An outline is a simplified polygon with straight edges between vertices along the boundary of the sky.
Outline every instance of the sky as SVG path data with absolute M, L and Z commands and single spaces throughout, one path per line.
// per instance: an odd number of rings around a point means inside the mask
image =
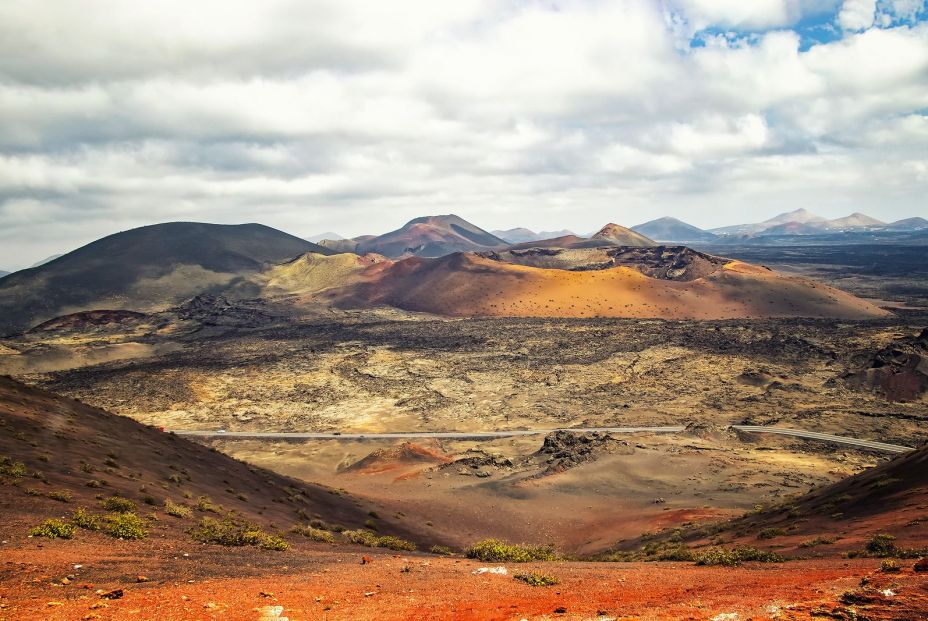
M 0 269 L 20 268 L 120 230 L 163 221 L 260 222 L 303 237 L 331 230 L 346 236 L 386 232 L 420 215 L 455 213 L 489 230 L 516 227 L 587 232 L 611 221 L 630 226 L 668 214 L 704 228 L 762 220 L 801 206 L 829 218 L 861 211 L 886 221 L 928 214 L 928 9 L 924 0 L 453 0 L 275 0 L 245 1 L 4 0 L 0 5 Z

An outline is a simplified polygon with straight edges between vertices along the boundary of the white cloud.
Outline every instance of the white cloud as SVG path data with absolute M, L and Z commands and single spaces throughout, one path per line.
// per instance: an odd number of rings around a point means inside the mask
M 874 23 L 876 11 L 876 0 L 844 0 L 843 4 L 838 15 L 838 22 L 841 27 L 847 30 L 857 31 L 864 30 L 871 27 Z
M 924 213 L 926 162 L 924 110 L 928 108 L 928 25 L 847 29 L 840 39 L 804 50 L 790 25 L 802 16 L 838 8 L 834 0 L 730 2 L 627 0 L 566 0 L 554 5 L 493 0 L 446 3 L 417 0 L 389 3 L 318 1 L 124 3 L 112 0 L 9 1 L 0 4 L 0 268 L 17 267 L 118 229 L 163 220 L 261 221 L 302 235 L 329 229 L 350 235 L 386 230 L 422 213 L 457 212 L 488 228 L 522 226 L 592 230 L 607 220 L 633 224 L 650 215 L 676 215 L 703 227 L 768 217 L 796 203 L 836 217 L 857 209 L 887 219 Z M 703 47 L 688 46 L 695 22 L 756 30 L 750 39 L 719 36 Z M 897 2 L 900 15 L 912 9 Z

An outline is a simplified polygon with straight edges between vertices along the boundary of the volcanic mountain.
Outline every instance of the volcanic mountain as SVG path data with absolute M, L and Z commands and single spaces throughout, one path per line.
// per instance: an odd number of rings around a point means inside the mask
M 886 223 L 859 212 L 856 212 L 848 216 L 827 221 L 825 228 L 831 230 L 866 229 L 878 229 L 886 226 Z
M 331 243 L 326 239 L 325 247 L 341 252 L 354 252 L 361 255 L 371 253 L 379 254 L 391 258 L 398 258 L 410 256 L 438 257 L 461 251 L 470 251 L 503 248 L 509 243 L 455 215 L 451 214 L 416 218 L 397 230 L 378 236 L 367 236 Z
M 911 231 L 916 231 L 928 229 L 928 220 L 921 217 L 912 217 L 893 222 L 883 227 L 883 230 L 890 231 L 902 231 L 906 232 Z
M 718 235 L 736 235 L 755 234 L 775 226 L 786 224 L 793 222 L 805 224 L 825 223 L 827 219 L 810 212 L 804 208 L 800 208 L 793 211 L 780 214 L 763 222 L 722 227 L 710 230 L 711 233 Z
M 589 238 L 580 237 L 572 234 L 554 238 L 511 245 L 510 249 L 518 250 L 533 248 L 594 248 L 610 246 L 646 247 L 657 245 L 654 241 L 634 231 L 616 224 L 610 223 Z
M 783 275 L 764 268 L 680 249 L 656 249 L 622 248 L 612 255 L 600 248 L 588 253 L 586 265 L 576 249 L 567 249 L 576 256 L 558 259 L 558 249 L 538 249 L 538 253 L 526 253 L 517 248 L 506 253 L 459 253 L 436 259 L 409 258 L 386 267 L 373 278 L 345 288 L 330 290 L 327 297 L 335 303 L 345 307 L 387 305 L 409 310 L 452 316 L 634 317 L 713 319 L 772 317 L 799 317 L 867 318 L 883 316 L 886 312 L 870 303 L 843 292 L 805 279 Z M 546 261 L 561 262 L 556 269 L 525 264 L 546 265 Z M 686 280 L 687 269 L 696 271 L 692 280 Z
M 258 289 L 247 280 L 272 263 L 277 263 L 307 252 L 332 254 L 331 250 L 260 224 L 224 225 L 184 222 L 175 222 L 142 227 L 108 236 L 78 249 L 42 266 L 17 272 L 0 281 L 0 334 L 23 330 L 42 321 L 67 313 L 93 309 L 119 309 L 146 310 L 175 303 L 201 293 L 234 292 L 253 295 Z
M 5 276 L 9 275 L 11 272 L 3 270 L 0 270 L 0 278 L 2 278 Z
M 672 217 L 663 217 L 632 227 L 631 230 L 646 236 L 651 239 L 661 242 L 711 242 L 719 239 L 715 235 Z

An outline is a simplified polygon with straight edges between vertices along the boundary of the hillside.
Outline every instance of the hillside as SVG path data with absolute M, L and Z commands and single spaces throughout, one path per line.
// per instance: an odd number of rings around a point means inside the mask
M 457 252 L 499 248 L 507 246 L 507 242 L 453 214 L 415 218 L 399 229 L 379 236 L 359 240 L 354 250 L 357 254 L 375 253 L 391 258 L 396 258 L 408 256 L 438 257 Z
M 630 228 L 632 230 L 658 242 L 711 242 L 716 240 L 718 236 L 672 217 L 662 217 Z
M 184 222 L 174 222 L 143 227 L 107 236 L 44 265 L 18 272 L 0 281 L 0 335 L 23 330 L 42 321 L 67 313 L 93 309 L 117 309 L 146 310 L 179 302 L 196 294 L 239 290 L 252 295 L 257 289 L 247 280 L 270 263 L 277 263 L 307 252 L 332 254 L 331 250 L 260 224 L 224 225 Z
M 510 250 L 520 250 L 534 248 L 564 248 L 571 249 L 594 248 L 614 246 L 641 247 L 648 247 L 657 245 L 654 241 L 637 232 L 617 224 L 609 223 L 589 238 L 581 237 L 572 234 L 568 234 L 557 237 L 510 245 Z
M 361 279 L 370 268 L 386 263 L 392 263 L 384 257 L 374 254 L 361 256 L 351 253 L 341 253 L 329 256 L 316 253 L 307 253 L 289 261 L 272 267 L 262 274 L 266 293 L 270 295 L 285 293 L 305 294 L 314 293 L 333 287 L 345 286 Z
M 615 264 L 594 265 L 582 270 L 549 269 L 503 262 L 492 257 L 468 253 L 459 253 L 438 259 L 411 258 L 393 264 L 369 281 L 331 291 L 329 297 L 337 304 L 348 307 L 383 305 L 450 316 L 587 317 L 644 317 L 708 319 L 772 317 L 812 317 L 863 318 L 883 316 L 887 313 L 870 303 L 838 290 L 802 278 L 785 276 L 769 270 L 734 261 L 715 266 L 708 260 L 707 276 L 690 281 L 659 278 L 662 262 L 666 261 L 664 274 L 673 269 L 678 256 L 672 253 L 666 257 L 641 257 Z
M 882 230 L 891 231 L 916 231 L 928 229 L 928 220 L 921 217 L 913 217 L 896 221 L 886 225 Z
M 575 234 L 567 229 L 557 231 L 544 231 L 536 232 L 526 228 L 516 228 L 507 230 L 495 230 L 491 233 L 509 243 L 514 244 L 551 239 Z
M 4 474 L 5 485 L 0 485 L 0 504 L 4 517 L 4 538 L 22 540 L 30 528 L 45 519 L 71 513 L 78 506 L 101 511 L 98 496 L 119 496 L 133 502 L 141 513 L 164 512 L 165 501 L 196 506 L 198 499 L 207 499 L 217 510 L 195 511 L 188 519 L 163 515 L 149 527 L 158 538 L 189 539 L 184 530 L 201 517 L 233 510 L 239 517 L 273 530 L 284 530 L 301 521 L 301 515 L 316 516 L 330 523 L 353 527 L 362 525 L 368 516 L 352 499 L 330 493 L 328 488 L 302 482 L 251 466 L 204 446 L 108 412 L 0 376 L 0 456 L 9 464 L 20 463 L 25 473 L 41 473 L 28 479 Z M 50 491 L 69 496 L 66 502 L 49 497 Z M 104 537 L 95 533 L 85 533 L 86 537 Z

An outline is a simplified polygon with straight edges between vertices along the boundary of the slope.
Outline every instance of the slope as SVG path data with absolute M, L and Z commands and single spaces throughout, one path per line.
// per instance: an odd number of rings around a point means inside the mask
M 574 270 L 548 269 L 507 263 L 471 253 L 458 253 L 438 259 L 409 258 L 392 265 L 372 280 L 329 292 L 329 298 L 336 304 L 347 307 L 385 305 L 448 316 L 649 317 L 676 319 L 710 319 L 802 316 L 807 317 L 862 318 L 883 316 L 887 313 L 870 303 L 838 290 L 801 278 L 787 276 L 736 261 L 727 262 L 704 277 L 686 281 L 648 277 L 631 263 L 603 269 Z
M 276 263 L 310 251 L 330 255 L 332 251 L 266 226 L 257 224 L 225 225 L 184 222 L 174 222 L 143 227 L 107 236 L 39 267 L 23 270 L 3 279 L 0 285 L 0 335 L 21 330 L 53 317 L 71 312 L 100 308 L 142 310 L 172 304 L 200 293 L 226 291 L 238 288 L 247 293 L 256 291 L 247 279 L 269 263 Z
M 509 245 L 505 241 L 455 215 L 454 214 L 415 218 L 399 229 L 373 238 L 359 240 L 355 252 L 359 254 L 376 253 L 392 258 L 408 256 L 439 257 L 456 252 L 500 248 Z
M 651 239 L 662 242 L 710 242 L 717 240 L 718 236 L 672 217 L 663 217 L 635 226 L 630 229 Z

